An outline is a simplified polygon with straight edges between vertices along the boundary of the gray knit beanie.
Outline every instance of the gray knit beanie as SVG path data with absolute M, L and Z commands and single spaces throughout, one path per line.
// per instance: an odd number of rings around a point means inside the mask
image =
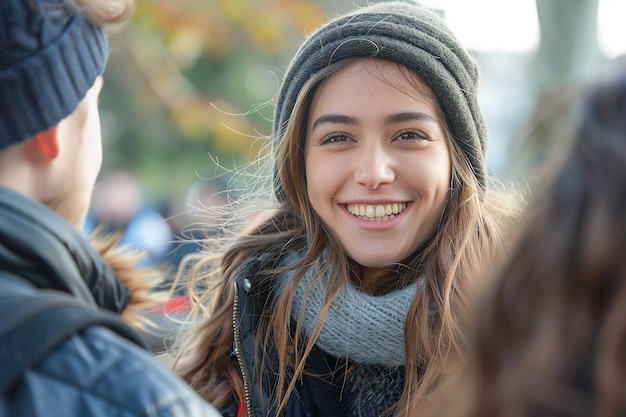
M 76 12 L 62 0 L 0 0 L 0 151 L 24 140 L 57 124 L 64 118 L 72 113 L 104 69 L 108 55 L 108 45 L 103 31 L 87 22 L 81 14 Z
M 485 158 L 487 142 L 487 132 L 477 99 L 478 69 L 474 60 L 456 38 L 439 15 L 423 7 L 399 1 L 394 1 L 361 8 L 329 22 L 310 36 L 300 48 L 292 60 L 282 81 L 276 106 L 272 136 L 274 145 L 281 140 L 300 91 L 311 75 L 332 64 L 348 58 L 363 57 L 374 57 L 399 63 L 416 73 L 433 90 L 445 115 L 454 140 L 458 143 L 468 158 L 482 191 L 486 189 L 485 168 Z M 284 200 L 282 186 L 276 176 L 276 195 Z

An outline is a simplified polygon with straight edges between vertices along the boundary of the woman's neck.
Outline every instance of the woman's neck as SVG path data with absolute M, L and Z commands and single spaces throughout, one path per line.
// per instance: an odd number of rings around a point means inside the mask
M 366 267 L 359 265 L 355 268 L 355 273 L 351 278 L 354 284 L 362 291 L 374 295 L 383 294 L 398 287 L 398 276 L 396 268 L 390 266 L 381 268 L 379 267 Z

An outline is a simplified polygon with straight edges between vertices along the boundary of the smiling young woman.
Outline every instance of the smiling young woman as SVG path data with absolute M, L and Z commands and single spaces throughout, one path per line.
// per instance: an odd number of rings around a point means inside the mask
M 272 135 L 271 190 L 252 207 L 257 217 L 220 247 L 216 241 L 206 242 L 216 253 L 196 257 L 188 278 L 197 313 L 207 316 L 181 338 L 174 369 L 227 416 L 355 416 L 408 415 L 428 400 L 462 358 L 460 323 L 472 281 L 504 248 L 504 229 L 519 211 L 509 198 L 492 190 L 485 172 L 486 130 L 476 98 L 478 71 L 474 61 L 436 14 L 409 3 L 395 2 L 368 6 L 330 22 L 306 40 L 289 66 L 279 92 Z
M 356 278 L 364 289 L 377 294 L 386 288 L 387 281 L 396 282 L 395 272 L 391 268 L 388 281 L 380 273 L 380 269 L 407 260 L 430 239 L 438 225 L 449 193 L 451 176 L 451 159 L 447 136 L 436 100 L 431 90 L 405 68 L 393 62 L 368 58 L 347 61 L 344 66 L 325 80 L 316 91 L 311 102 L 304 153 L 309 203 L 350 259 L 363 267 L 363 275 Z

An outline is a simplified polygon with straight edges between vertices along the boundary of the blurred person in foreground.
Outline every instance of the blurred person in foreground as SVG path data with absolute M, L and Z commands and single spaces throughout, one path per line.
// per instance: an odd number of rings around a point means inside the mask
M 18 313 L 21 306 L 52 292 L 65 294 L 67 299 L 78 300 L 90 309 L 103 309 L 138 321 L 142 304 L 150 303 L 146 283 L 137 281 L 120 282 L 117 270 L 128 275 L 133 255 L 120 253 L 114 247 L 114 239 L 99 243 L 97 250 L 80 234 L 102 158 L 98 98 L 102 85 L 102 75 L 108 56 L 108 46 L 104 28 L 123 23 L 132 12 L 133 1 L 3 0 L 0 4 L 0 219 L 0 310 L 5 318 Z M 0 395 L 0 416 L 217 416 L 217 412 L 141 348 L 141 340 L 129 326 L 126 338 L 103 326 L 93 326 L 67 338 Z M 20 346 L 10 345 L 4 337 L 0 342 L 0 350 L 13 352 L 20 359 Z M 0 377 L 4 378 L 7 364 L 3 363 Z M 108 263 L 97 251 L 106 255 Z
M 607 74 L 586 90 L 573 109 L 577 122 L 566 151 L 558 162 L 553 160 L 551 179 L 535 198 L 534 209 L 520 232 L 520 237 L 512 254 L 476 303 L 476 313 L 471 316 L 468 353 L 469 373 L 446 397 L 456 399 L 432 415 L 447 417 L 581 417 L 585 416 L 606 417 L 626 416 L 626 79 L 626 56 L 611 65 Z

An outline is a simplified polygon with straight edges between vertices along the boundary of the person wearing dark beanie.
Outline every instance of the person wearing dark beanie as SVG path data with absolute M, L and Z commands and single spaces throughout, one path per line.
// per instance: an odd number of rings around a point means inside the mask
M 298 51 L 290 63 L 282 82 L 275 113 L 272 138 L 275 142 L 281 140 L 299 94 L 311 75 L 344 59 L 373 57 L 398 63 L 405 66 L 419 76 L 433 91 L 444 114 L 453 139 L 457 142 L 469 161 L 482 191 L 486 188 L 485 164 L 487 141 L 487 133 L 484 119 L 479 107 L 477 94 L 479 71 L 475 61 L 439 16 L 433 12 L 402 2 L 381 3 L 364 9 L 360 9 L 332 21 L 311 35 Z
M 137 293 L 133 291 L 144 284 L 135 281 L 133 286 L 127 286 L 105 258 L 109 251 L 91 245 L 81 231 L 102 158 L 98 99 L 109 52 L 105 30 L 127 21 L 134 7 L 132 0 L 1 0 L 0 5 L 0 220 L 0 335 L 0 416 L 64 416 L 68 417 L 111 416 L 218 416 L 217 411 L 194 393 L 188 386 L 153 358 L 137 331 L 119 318 L 137 318 Z M 97 324 L 71 328 L 67 335 L 60 329 L 81 320 L 81 316 L 98 318 Z M 134 256 L 116 258 L 131 266 Z
M 521 211 L 516 194 L 492 189 L 485 169 L 487 132 L 477 99 L 479 72 L 476 62 L 455 37 L 438 13 L 412 3 L 396 1 L 369 5 L 329 21 L 305 40 L 286 70 L 278 92 L 270 141 L 272 158 L 262 155 L 268 169 L 248 202 L 239 200 L 244 225 L 233 235 L 226 232 L 223 247 L 214 239 L 205 246 L 214 252 L 199 255 L 189 272 L 189 288 L 209 288 L 208 292 L 190 294 L 195 314 L 208 312 L 206 321 L 183 335 L 178 342 L 174 370 L 226 416 L 307 416 L 366 417 L 419 415 L 449 378 L 463 367 L 461 324 L 468 296 L 481 271 L 505 252 L 508 227 Z M 251 205 L 255 217 L 246 217 Z
M 56 125 L 75 110 L 77 106 L 104 70 L 108 56 L 108 45 L 102 29 L 91 25 L 79 15 L 70 13 L 68 7 L 56 1 L 42 1 L 33 3 L 39 12 L 33 13 L 25 7 L 24 2 L 11 0 L 3 2 L 0 20 L 3 28 L 2 53 L 0 64 L 0 150 L 21 142 Z

